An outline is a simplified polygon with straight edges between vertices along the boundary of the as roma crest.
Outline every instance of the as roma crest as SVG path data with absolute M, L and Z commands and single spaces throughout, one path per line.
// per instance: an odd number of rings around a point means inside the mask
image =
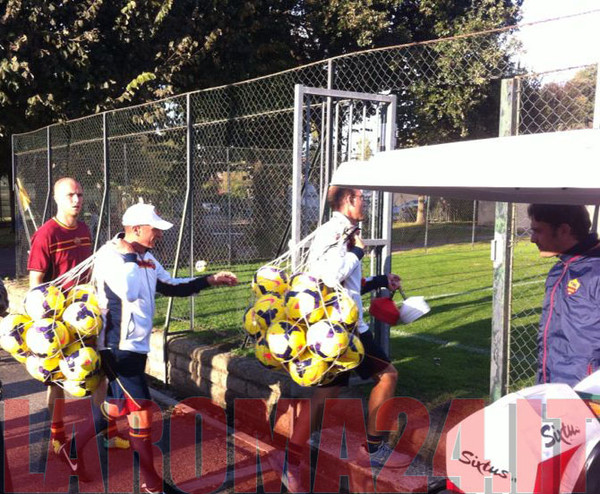
M 569 296 L 572 295 L 577 292 L 581 285 L 578 279 L 573 279 L 571 280 L 570 280 L 567 286 L 567 293 Z

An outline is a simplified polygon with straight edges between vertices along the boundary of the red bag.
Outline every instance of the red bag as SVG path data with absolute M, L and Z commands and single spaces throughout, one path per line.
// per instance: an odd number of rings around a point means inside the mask
M 393 294 L 389 297 L 379 297 L 372 300 L 370 305 L 369 312 L 374 318 L 391 326 L 398 324 L 400 317 L 400 313 L 392 298 Z

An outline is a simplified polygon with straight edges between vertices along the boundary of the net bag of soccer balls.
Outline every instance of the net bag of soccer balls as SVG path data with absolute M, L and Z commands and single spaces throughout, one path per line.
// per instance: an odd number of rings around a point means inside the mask
M 331 382 L 339 373 L 348 371 L 359 365 L 364 355 L 364 348 L 355 330 L 358 320 L 358 307 L 342 286 L 329 287 L 310 272 L 300 271 L 290 275 L 283 266 L 274 264 L 261 267 L 253 276 L 252 284 L 253 300 L 243 317 L 243 328 L 255 339 L 255 355 L 262 364 L 271 369 L 281 369 L 287 371 L 295 382 L 302 386 L 316 386 Z
M 102 318 L 98 303 L 94 286 L 90 284 L 74 284 L 80 277 L 75 275 L 83 270 L 78 266 L 62 277 L 51 283 L 43 284 L 30 290 L 25 297 L 23 313 L 10 314 L 0 322 L 0 346 L 18 361 L 24 364 L 31 376 L 40 381 L 57 383 L 73 396 L 78 397 L 88 396 L 96 389 L 101 379 L 100 358 L 95 348 L 97 335 L 102 327 Z M 62 288 L 71 285 L 69 289 Z

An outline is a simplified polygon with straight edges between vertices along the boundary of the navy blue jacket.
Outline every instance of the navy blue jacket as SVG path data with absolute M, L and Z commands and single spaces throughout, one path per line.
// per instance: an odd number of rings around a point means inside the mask
M 538 336 L 538 368 L 537 383 L 565 383 L 573 386 L 600 366 L 600 247 L 596 234 L 591 234 L 585 239 L 566 253 L 559 256 L 559 260 L 550 270 L 546 281 L 545 294 Z

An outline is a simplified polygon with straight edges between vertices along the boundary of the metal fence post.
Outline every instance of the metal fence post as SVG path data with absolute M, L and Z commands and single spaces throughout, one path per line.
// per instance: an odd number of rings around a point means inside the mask
M 193 124 L 190 93 L 186 94 L 186 190 L 177 243 L 172 276 L 176 278 L 179 267 L 179 263 L 186 223 L 186 220 L 192 223 L 191 218 L 190 209 L 193 174 L 192 168 L 193 162 Z M 174 300 L 171 296 L 168 303 L 163 330 L 163 348 L 164 380 L 165 384 L 169 385 L 168 358 L 168 341 L 169 329 Z M 190 240 L 190 277 L 193 273 L 193 231 L 191 231 Z M 193 330 L 194 313 L 193 306 L 193 302 L 190 303 L 190 331 Z
M 294 246 L 301 240 L 301 188 L 303 151 L 302 147 L 303 141 L 302 137 L 303 129 L 303 120 L 304 86 L 297 84 L 295 86 L 295 93 L 293 135 L 293 159 L 292 182 L 292 198 L 291 239 L 291 245 Z M 294 272 L 297 266 L 296 249 L 292 247 L 292 268 Z
M 431 196 L 426 196 L 426 206 L 425 223 L 424 244 L 424 249 L 427 254 L 428 244 L 429 222 L 430 214 L 430 208 Z
M 477 210 L 478 206 L 478 201 L 474 199 L 473 204 L 473 209 L 472 226 L 471 243 L 471 247 L 474 248 L 475 239 L 476 235 Z
M 103 154 L 104 188 L 102 200 L 99 212 L 98 222 L 94 245 L 94 251 L 98 250 L 97 249 L 101 230 L 105 213 L 105 207 L 107 210 L 107 241 L 110 237 L 110 208 L 108 204 L 109 196 L 109 150 L 108 135 L 107 114 L 105 111 L 102 115 L 103 137 Z
M 593 129 L 597 129 L 600 128 L 600 62 L 596 66 L 596 80 L 594 102 Z M 592 231 L 597 232 L 598 230 L 599 213 L 600 205 L 595 205 L 593 217 L 592 222 Z
M 494 402 L 506 393 L 508 388 L 509 348 L 511 308 L 511 296 L 513 249 L 514 211 L 514 205 L 509 203 L 496 202 L 495 236 L 492 242 L 493 278 L 493 303 L 491 349 L 490 390 L 490 399 Z M 517 135 L 518 129 L 519 79 L 502 80 L 501 91 L 501 100 L 499 136 Z
M 48 219 L 48 215 L 50 207 L 50 203 L 52 186 L 52 159 L 51 136 L 51 126 L 46 127 L 46 136 L 47 158 L 47 183 L 48 185 L 46 199 L 42 219 L 40 225 L 44 223 Z

